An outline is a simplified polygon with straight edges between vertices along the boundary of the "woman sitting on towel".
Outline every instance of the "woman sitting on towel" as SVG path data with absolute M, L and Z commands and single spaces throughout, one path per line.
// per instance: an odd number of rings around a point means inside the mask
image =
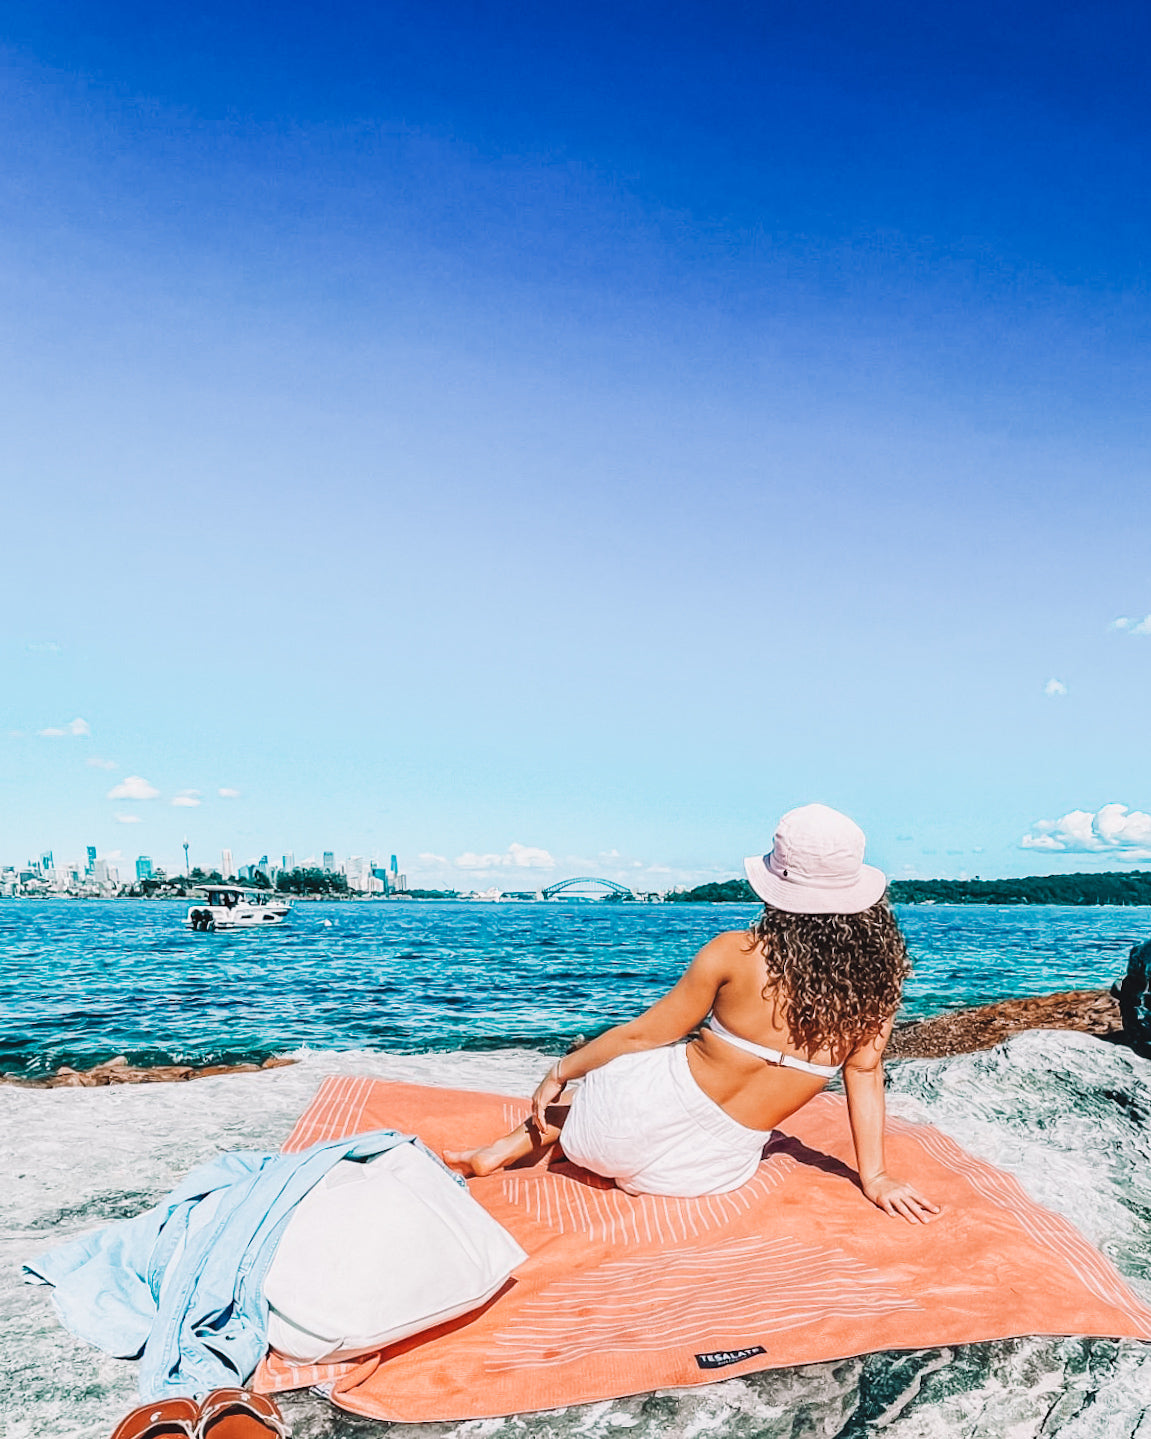
M 534 1092 L 531 1117 L 512 1133 L 478 1150 L 446 1152 L 447 1161 L 465 1174 L 482 1176 L 539 1153 L 559 1139 L 569 1160 L 611 1179 L 627 1192 L 689 1197 L 732 1191 L 751 1179 L 774 1129 L 823 1089 L 842 1070 L 861 1186 L 867 1198 L 889 1215 L 928 1223 L 940 1210 L 909 1183 L 887 1173 L 884 1155 L 884 1083 L 882 1059 L 909 966 L 905 943 L 884 896 L 886 876 L 863 862 L 864 834 L 848 817 L 815 803 L 790 811 L 781 818 L 770 854 L 745 860 L 746 875 L 765 907 L 749 930 L 723 933 L 702 948 L 677 984 L 640 1017 L 611 1029 L 555 1063 Z M 569 1103 L 559 1103 L 568 1083 L 582 1079 Z M 706 1019 L 696 1038 L 680 1043 Z

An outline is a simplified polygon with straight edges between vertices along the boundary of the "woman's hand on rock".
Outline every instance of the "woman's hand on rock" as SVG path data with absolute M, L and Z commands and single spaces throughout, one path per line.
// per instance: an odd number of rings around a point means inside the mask
M 865 1195 L 879 1208 L 892 1217 L 901 1217 L 910 1223 L 930 1223 L 942 1213 L 940 1207 L 924 1197 L 912 1185 L 886 1174 L 882 1174 L 863 1184 Z

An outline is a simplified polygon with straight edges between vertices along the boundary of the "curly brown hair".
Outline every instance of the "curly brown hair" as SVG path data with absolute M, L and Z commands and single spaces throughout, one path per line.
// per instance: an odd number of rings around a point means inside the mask
M 898 1009 L 903 981 L 911 970 L 905 942 L 889 903 L 883 899 L 862 912 L 819 915 L 789 913 L 768 905 L 749 928 L 749 949 L 761 948 L 767 969 L 764 999 L 777 996 L 782 1004 L 791 1040 L 799 1050 L 810 1054 L 826 1048 L 837 1056 L 878 1033 L 886 1021 Z

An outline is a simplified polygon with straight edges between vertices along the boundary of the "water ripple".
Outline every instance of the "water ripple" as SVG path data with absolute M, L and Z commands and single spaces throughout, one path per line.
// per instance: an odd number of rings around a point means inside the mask
M 0 1068 L 32 1076 L 66 1063 L 84 1067 L 122 1053 L 135 1063 L 244 1061 L 305 1046 L 321 1049 L 379 1048 L 401 1052 L 531 1046 L 559 1052 L 571 1039 L 632 1017 L 668 988 L 700 946 L 720 930 L 742 928 L 756 912 L 749 906 L 482 905 L 354 903 L 298 905 L 287 926 L 272 932 L 205 935 L 185 930 L 183 904 L 123 901 L 0 901 Z M 1122 971 L 1129 946 L 1151 935 L 1148 909 L 992 908 L 938 905 L 899 909 L 917 969 L 906 991 L 905 1013 L 913 1017 L 1011 996 L 1104 986 Z

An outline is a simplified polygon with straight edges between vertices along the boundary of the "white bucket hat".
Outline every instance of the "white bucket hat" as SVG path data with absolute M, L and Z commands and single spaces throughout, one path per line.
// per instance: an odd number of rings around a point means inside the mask
M 813 914 L 856 913 L 871 907 L 883 896 L 888 881 L 881 870 L 863 863 L 865 835 L 849 817 L 818 802 L 790 810 L 779 821 L 770 853 L 745 859 L 745 871 L 753 890 L 768 904 L 785 912 Z

